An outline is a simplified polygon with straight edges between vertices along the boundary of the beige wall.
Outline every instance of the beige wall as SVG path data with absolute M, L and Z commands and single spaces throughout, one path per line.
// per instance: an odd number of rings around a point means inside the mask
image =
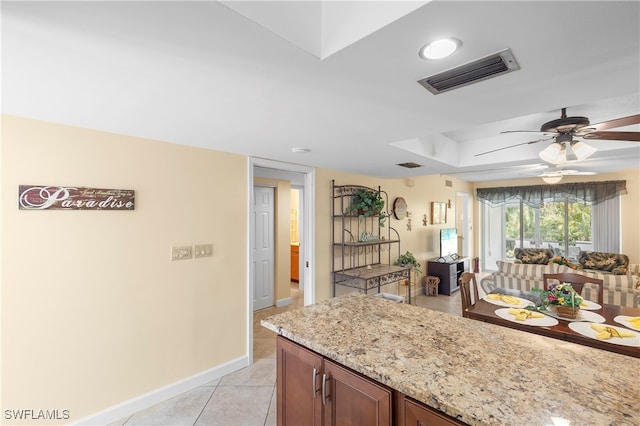
M 1 273 L 2 355 L 1 364 L 3 422 L 5 409 L 68 409 L 73 421 L 247 354 L 246 341 L 247 157 L 11 117 L 2 116 L 2 268 Z M 136 190 L 135 211 L 31 211 L 17 210 L 19 184 L 80 186 Z M 170 262 L 170 246 L 214 243 L 213 257 Z
M 621 238 L 622 246 L 622 253 L 626 254 L 629 258 L 631 263 L 640 263 L 640 220 L 638 219 L 640 214 L 640 169 L 634 169 L 616 173 L 587 176 L 566 176 L 561 183 L 599 181 L 626 180 L 627 194 L 621 197 L 621 224 L 622 234 Z M 537 178 L 535 179 L 528 179 L 504 181 L 499 181 L 483 182 L 475 185 L 473 192 L 475 200 L 475 188 L 514 186 L 537 185 L 541 184 L 541 180 Z M 479 212 L 480 204 L 475 201 L 475 229 L 481 232 L 480 216 Z M 477 237 L 475 251 L 479 253 L 480 240 Z

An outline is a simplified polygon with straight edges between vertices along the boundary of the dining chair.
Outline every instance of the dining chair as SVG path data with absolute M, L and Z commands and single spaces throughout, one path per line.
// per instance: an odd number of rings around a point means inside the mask
M 604 300 L 603 292 L 604 288 L 604 280 L 595 278 L 584 275 L 573 273 L 556 273 L 554 274 L 543 274 L 544 290 L 548 289 L 551 281 L 566 282 L 570 283 L 576 292 L 581 295 L 585 284 L 593 285 L 598 287 L 598 298 L 597 303 L 603 306 Z
M 475 273 L 463 272 L 459 279 L 460 292 L 461 296 L 462 314 L 463 317 L 468 317 L 467 310 L 470 307 L 478 301 L 479 297 Z M 473 292 L 473 300 L 471 296 Z

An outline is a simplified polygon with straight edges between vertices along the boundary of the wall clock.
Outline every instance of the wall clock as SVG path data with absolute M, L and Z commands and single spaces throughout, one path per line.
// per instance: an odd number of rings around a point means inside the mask
M 407 206 L 405 201 L 403 197 L 398 197 L 394 200 L 393 207 L 393 213 L 395 218 L 399 220 L 403 219 L 406 217 L 407 211 Z

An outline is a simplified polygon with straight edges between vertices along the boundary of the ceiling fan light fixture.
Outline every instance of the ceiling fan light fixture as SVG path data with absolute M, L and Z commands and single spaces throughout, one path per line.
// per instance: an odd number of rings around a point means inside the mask
M 562 179 L 563 175 L 561 174 L 550 174 L 544 175 L 544 173 L 541 177 L 544 182 L 548 184 L 554 184 L 559 183 Z
M 596 148 L 591 146 L 582 141 L 578 141 L 571 144 L 571 148 L 578 160 L 583 160 L 589 157 L 598 150 Z
M 548 146 L 544 150 L 540 152 L 539 157 L 543 160 L 549 163 L 554 164 L 562 164 L 567 161 L 566 154 L 566 150 L 563 144 L 558 143 L 554 142 Z
M 457 51 L 462 45 L 462 41 L 456 38 L 445 38 L 430 42 L 422 46 L 419 51 L 419 56 L 423 59 L 434 60 L 442 59 L 451 55 Z

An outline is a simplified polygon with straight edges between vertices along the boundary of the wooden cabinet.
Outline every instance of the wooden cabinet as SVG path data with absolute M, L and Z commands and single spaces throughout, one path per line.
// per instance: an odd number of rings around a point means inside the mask
M 278 335 L 277 340 L 277 422 L 278 426 L 321 425 L 353 425 L 392 426 L 392 390 L 374 381 L 352 371 Z
M 299 245 L 291 245 L 291 281 L 299 281 Z
M 399 405 L 399 414 L 397 424 L 403 426 L 442 426 L 463 425 L 465 424 L 432 408 L 401 395 L 398 399 Z
M 380 426 L 392 424 L 391 416 L 392 390 L 385 387 L 359 374 L 353 372 L 331 361 L 324 359 L 323 380 L 329 385 L 325 385 L 326 396 L 325 401 L 325 425 L 363 425 Z
M 277 340 L 277 424 L 281 426 L 322 425 L 323 421 L 321 386 L 323 358 L 319 355 L 278 335 Z
M 439 277 L 440 281 L 438 291 L 439 294 L 450 295 L 459 289 L 459 284 L 458 280 L 461 274 L 469 271 L 469 258 L 464 257 L 453 260 L 448 260 L 444 262 L 440 262 L 437 260 L 429 260 L 427 266 L 427 275 Z

